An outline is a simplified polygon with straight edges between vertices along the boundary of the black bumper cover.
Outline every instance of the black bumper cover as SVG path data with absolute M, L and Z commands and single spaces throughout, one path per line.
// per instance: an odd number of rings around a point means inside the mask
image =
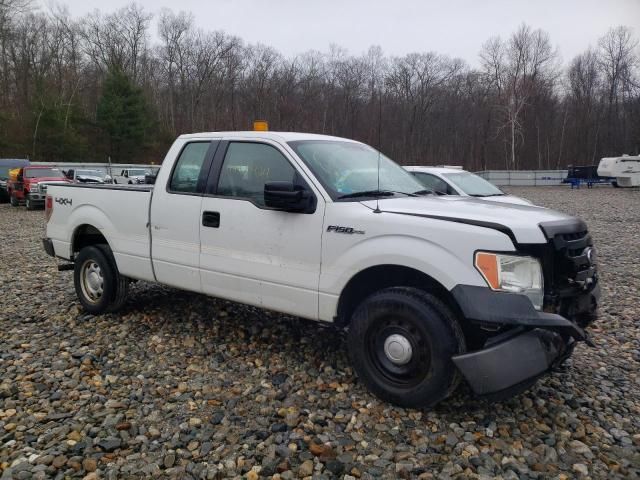
M 572 352 L 576 341 L 585 341 L 592 344 L 584 330 L 568 319 L 556 314 L 536 311 L 528 298 L 524 295 L 496 292 L 484 287 L 458 285 L 451 292 L 467 320 L 487 325 L 511 325 L 516 327 L 512 332 L 489 340 L 484 349 L 452 357 L 453 361 L 476 394 L 500 397 L 516 393 L 531 385 L 537 378 L 566 359 Z M 575 300 L 580 304 L 592 310 L 596 308 L 600 294 L 600 287 L 596 284 L 593 289 L 583 295 L 586 299 L 582 298 Z
M 453 357 L 453 362 L 462 373 L 474 392 L 479 395 L 494 395 L 502 393 L 506 397 L 519 392 L 519 387 L 527 387 L 543 374 L 548 371 L 555 365 L 560 363 L 572 352 L 575 341 L 565 342 L 561 335 L 544 329 L 535 329 L 519 333 L 507 340 L 499 342 L 479 351 L 464 354 Z

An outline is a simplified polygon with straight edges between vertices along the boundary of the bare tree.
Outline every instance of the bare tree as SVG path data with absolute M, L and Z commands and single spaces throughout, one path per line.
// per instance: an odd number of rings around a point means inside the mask
M 557 76 L 555 61 L 557 54 L 551 46 L 547 33 L 540 30 L 533 30 L 528 26 L 523 24 L 505 43 L 499 38 L 492 38 L 482 47 L 481 58 L 484 70 L 497 92 L 498 105 L 504 117 L 504 122 L 500 127 L 508 130 L 508 142 L 510 149 L 510 168 L 518 169 L 517 146 L 524 141 L 524 134 L 522 120 L 523 111 L 536 90 L 541 87 L 549 87 Z

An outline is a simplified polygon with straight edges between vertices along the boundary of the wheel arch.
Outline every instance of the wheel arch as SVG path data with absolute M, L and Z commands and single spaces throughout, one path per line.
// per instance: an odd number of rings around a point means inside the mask
M 433 293 L 442 301 L 449 306 L 459 319 L 463 319 L 462 313 L 451 293 L 438 281 L 431 276 L 417 269 L 403 265 L 391 264 L 383 264 L 366 268 L 353 275 L 342 290 L 338 300 L 335 324 L 341 327 L 347 327 L 352 315 L 359 304 L 366 298 L 377 291 L 390 287 L 410 287 Z
M 87 223 L 83 223 L 75 228 L 72 236 L 71 247 L 71 251 L 73 255 L 80 251 L 83 247 L 101 244 L 110 245 L 106 238 L 99 229 L 92 225 Z

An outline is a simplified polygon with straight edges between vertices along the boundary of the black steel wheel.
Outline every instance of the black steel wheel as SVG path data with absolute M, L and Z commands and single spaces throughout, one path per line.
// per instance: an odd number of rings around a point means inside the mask
M 392 287 L 371 295 L 356 309 L 349 327 L 348 344 L 350 357 L 357 374 L 370 391 L 383 400 L 405 407 L 424 407 L 432 406 L 450 395 L 459 384 L 460 374 L 450 358 L 465 351 L 465 340 L 459 325 L 450 309 L 432 294 L 414 288 Z

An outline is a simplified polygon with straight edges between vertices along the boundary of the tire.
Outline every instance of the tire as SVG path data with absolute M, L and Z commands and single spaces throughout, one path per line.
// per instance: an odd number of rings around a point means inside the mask
M 10 205 L 13 207 L 18 207 L 19 205 L 19 201 L 15 195 L 11 195 L 10 200 Z
M 30 198 L 29 199 L 28 195 L 25 201 L 26 205 L 26 209 L 30 211 L 34 210 L 35 208 Z
M 117 180 L 114 179 L 113 182 L 113 184 L 117 184 L 118 183 Z
M 615 188 L 620 188 L 618 183 L 617 180 L 615 180 L 611 182 L 612 186 Z
M 128 181 L 128 184 L 131 185 L 134 183 L 132 181 Z
M 382 400 L 404 407 L 415 408 L 432 406 L 449 396 L 457 387 L 462 377 L 451 360 L 452 356 L 465 352 L 466 348 L 463 333 L 451 310 L 432 294 L 413 288 L 393 287 L 379 291 L 366 299 L 357 307 L 350 324 L 347 340 L 350 358 L 357 375 L 372 393 Z
M 84 309 L 91 314 L 99 314 L 114 311 L 121 306 L 126 298 L 126 286 L 123 293 L 122 282 L 127 280 L 119 274 L 108 246 L 85 246 L 75 259 L 74 272 L 74 284 L 77 295 Z

